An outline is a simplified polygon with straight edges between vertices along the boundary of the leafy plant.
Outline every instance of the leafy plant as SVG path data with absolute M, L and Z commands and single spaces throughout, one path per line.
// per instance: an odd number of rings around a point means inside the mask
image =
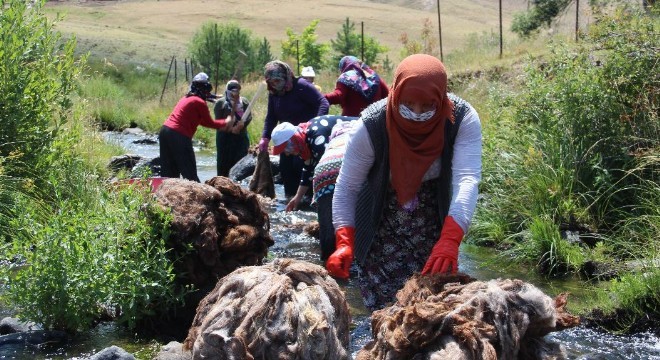
M 246 30 L 234 23 L 220 24 L 212 22 L 207 22 L 194 34 L 189 46 L 189 52 L 197 66 L 195 68 L 207 73 L 213 79 L 218 81 L 241 77 L 245 74 L 261 72 L 265 63 L 271 60 L 269 45 L 266 39 L 260 40 L 254 38 L 250 30 Z
M 302 34 L 298 35 L 290 28 L 286 29 L 287 39 L 282 42 L 282 58 L 293 58 L 299 60 L 301 66 L 312 66 L 317 69 L 322 67 L 323 59 L 328 51 L 327 45 L 317 43 L 316 29 L 320 20 L 314 20 L 303 30 Z
M 355 56 L 361 59 L 363 52 L 365 57 L 361 60 L 371 66 L 376 64 L 379 56 L 387 51 L 387 48 L 383 46 L 374 38 L 369 36 L 365 36 L 364 41 L 364 49 L 363 46 L 362 36 L 356 32 L 354 23 L 347 17 L 345 22 L 342 26 L 342 28 L 337 34 L 336 38 L 330 41 L 331 47 L 334 52 L 330 61 L 330 68 L 335 69 L 342 57 L 349 55 Z
M 41 323 L 44 327 L 74 331 L 88 329 L 100 318 L 109 314 L 133 328 L 140 319 L 153 315 L 156 309 L 167 309 L 180 301 L 185 290 L 175 287 L 172 264 L 165 242 L 169 224 L 168 215 L 150 207 L 148 194 L 132 188 L 109 192 L 97 189 L 96 204 L 73 200 L 61 201 L 53 215 L 47 216 L 39 211 L 47 205 L 21 204 L 28 210 L 24 217 L 14 218 L 15 239 L 9 257 L 22 260 L 23 268 L 3 276 L 9 287 L 7 296 L 18 309 L 20 316 Z M 145 208 L 150 208 L 148 217 Z
M 571 0 L 532 0 L 533 7 L 526 12 L 514 14 L 514 19 L 512 23 L 511 30 L 515 33 L 522 37 L 528 37 L 536 30 L 543 26 L 549 26 L 558 14 L 566 8 L 571 2 Z
M 2 96 L 0 103 L 0 113 L 4 123 L 0 130 L 0 157 L 11 157 L 15 160 L 10 164 L 5 164 L 5 170 L 10 175 L 22 176 L 33 170 L 39 159 L 49 147 L 61 126 L 67 120 L 65 115 L 71 104 L 69 95 L 75 84 L 75 80 L 79 73 L 79 69 L 73 55 L 76 42 L 74 37 L 63 42 L 60 33 L 54 31 L 55 22 L 49 20 L 43 13 L 44 0 L 38 1 L 30 8 L 25 1 L 15 0 L 0 0 L 0 64 L 0 92 Z

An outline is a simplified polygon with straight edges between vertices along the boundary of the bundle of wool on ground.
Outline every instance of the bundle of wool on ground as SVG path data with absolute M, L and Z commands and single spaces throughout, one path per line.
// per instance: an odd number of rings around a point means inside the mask
M 241 266 L 261 264 L 267 253 L 268 249 L 274 242 L 269 232 L 270 228 L 268 215 L 261 207 L 256 194 L 243 189 L 226 177 L 214 177 L 204 184 L 180 179 L 166 179 L 154 194 L 160 205 L 171 210 L 173 216 L 172 229 L 169 244 L 174 250 L 176 272 L 180 275 L 183 282 L 191 283 L 200 288 L 212 288 L 219 278 Z M 193 251 L 188 250 L 192 244 Z
M 475 280 L 464 274 L 453 275 L 413 276 L 397 294 L 397 300 L 394 305 L 374 312 L 372 316 L 372 335 L 374 339 L 358 352 L 357 360 L 394 359 L 480 359 L 484 360 L 509 359 L 562 359 L 566 357 L 561 345 L 542 339 L 547 333 L 579 325 L 579 318 L 565 312 L 567 294 L 562 294 L 553 300 L 536 287 L 520 280 L 500 279 L 484 282 Z
M 253 175 L 248 186 L 249 190 L 266 197 L 275 198 L 274 180 L 271 166 L 270 157 L 268 151 L 260 151 L 257 156 L 257 161 Z
M 192 349 L 194 359 L 302 359 L 311 360 L 320 359 L 335 360 L 348 359 L 349 331 L 350 314 L 348 305 L 343 293 L 334 279 L 330 277 L 324 268 L 304 261 L 291 259 L 277 259 L 272 263 L 261 266 L 243 267 L 222 278 L 215 287 L 199 304 L 195 318 L 183 346 L 187 350 Z

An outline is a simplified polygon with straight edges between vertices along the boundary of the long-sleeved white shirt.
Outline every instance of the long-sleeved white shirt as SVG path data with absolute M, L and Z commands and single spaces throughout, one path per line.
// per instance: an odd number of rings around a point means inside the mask
M 481 160 L 482 140 L 480 118 L 472 106 L 464 117 L 456 135 L 452 164 L 452 197 L 448 213 L 461 227 L 465 233 L 469 226 L 476 207 L 482 164 Z M 355 226 L 355 211 L 358 194 L 375 160 L 375 153 L 367 129 L 360 119 L 358 124 L 353 127 L 351 137 L 348 143 L 342 166 L 337 180 L 333 197 L 333 223 L 336 229 L 343 226 Z M 429 168 L 423 177 L 423 181 L 439 177 L 441 166 L 441 160 L 439 156 Z

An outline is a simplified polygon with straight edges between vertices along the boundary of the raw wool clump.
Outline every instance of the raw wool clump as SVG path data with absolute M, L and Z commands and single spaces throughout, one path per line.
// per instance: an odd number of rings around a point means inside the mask
M 172 225 L 172 233 L 169 239 L 169 244 L 174 250 L 176 273 L 180 276 L 179 281 L 192 284 L 199 288 L 212 288 L 219 278 L 241 266 L 261 264 L 267 253 L 268 249 L 274 242 L 269 232 L 270 228 L 268 215 L 261 207 L 255 194 L 243 189 L 226 177 L 215 177 L 203 184 L 181 179 L 166 179 L 154 194 L 160 205 L 171 210 L 173 216 Z
M 486 282 L 476 281 L 465 274 L 424 276 L 417 274 L 411 278 L 397 294 L 397 300 L 394 305 L 374 312 L 372 316 L 372 335 L 374 339 L 358 352 L 356 360 L 397 359 L 480 359 L 484 360 L 511 359 L 566 359 L 562 346 L 546 341 L 542 338 L 548 333 L 579 325 L 579 318 L 565 312 L 567 294 L 561 294 L 553 300 L 536 287 L 520 280 L 499 279 Z
M 287 259 L 276 259 L 270 264 L 240 268 L 220 280 L 215 287 L 199 304 L 195 318 L 184 343 L 184 350 L 192 349 L 193 359 L 318 359 L 337 360 L 348 359 L 350 313 L 348 305 L 343 293 L 334 279 L 330 277 L 324 268 L 301 260 Z
M 275 198 L 275 194 L 273 174 L 271 166 L 269 153 L 266 151 L 260 151 L 257 156 L 257 161 L 253 175 L 248 186 L 249 190 L 265 197 Z

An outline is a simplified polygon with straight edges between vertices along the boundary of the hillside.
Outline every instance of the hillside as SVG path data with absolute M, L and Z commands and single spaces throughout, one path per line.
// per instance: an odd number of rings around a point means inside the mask
M 316 32 L 321 43 L 335 38 L 347 16 L 355 23 L 358 33 L 363 21 L 365 34 L 374 37 L 389 49 L 388 55 L 396 63 L 399 59 L 399 37 L 405 32 L 418 39 L 424 19 L 429 18 L 437 25 L 436 0 L 382 0 L 378 1 L 342 0 L 323 0 L 314 2 L 303 0 L 159 0 L 126 0 L 122 1 L 52 1 L 47 3 L 47 10 L 50 15 L 61 14 L 66 16 L 57 27 L 64 35 L 77 35 L 80 51 L 89 51 L 96 57 L 111 59 L 116 62 L 134 62 L 166 67 L 172 55 L 182 58 L 186 56 L 186 46 L 193 34 L 206 21 L 226 22 L 233 21 L 257 36 L 267 38 L 275 55 L 279 55 L 281 42 L 288 27 L 298 34 L 314 19 L 321 20 Z M 498 32 L 498 2 L 490 0 L 442 0 L 441 5 L 442 14 L 443 50 L 446 54 L 461 45 L 469 33 Z M 528 0 L 503 0 L 503 11 L 505 37 L 514 37 L 508 31 L 514 12 L 526 9 Z

